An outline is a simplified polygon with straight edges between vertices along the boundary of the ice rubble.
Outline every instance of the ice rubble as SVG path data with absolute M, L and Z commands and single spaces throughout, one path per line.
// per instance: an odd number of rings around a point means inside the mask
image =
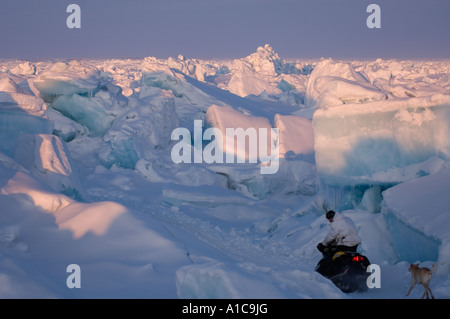
M 251 167 L 228 167 L 221 165 L 215 165 L 211 169 L 227 177 L 229 187 L 243 191 L 259 198 L 264 198 L 277 194 L 300 194 L 311 195 L 316 191 L 315 171 L 312 165 L 306 161 L 296 159 L 307 159 L 313 152 L 311 121 L 300 116 L 275 114 L 274 126 L 278 131 L 278 135 L 273 131 L 270 122 L 267 118 L 247 115 L 228 106 L 219 106 L 213 105 L 208 109 L 205 119 L 208 125 L 221 131 L 225 140 L 217 145 L 225 155 L 230 153 L 245 162 L 252 162 L 262 165 L 260 150 L 261 144 L 261 138 L 266 138 L 266 149 L 270 157 L 269 166 L 277 166 L 274 174 L 262 174 Z M 226 128 L 241 128 L 245 131 L 249 128 L 254 128 L 257 141 L 253 153 L 250 149 L 251 138 L 246 139 L 244 143 L 232 142 L 229 146 L 226 134 Z M 267 134 L 261 135 L 259 129 L 266 130 Z M 272 142 L 277 144 L 274 149 Z
M 183 55 L 179 55 L 177 59 L 169 57 L 167 61 L 167 64 L 170 68 L 178 70 L 187 75 L 191 76 L 196 79 L 200 81 L 204 81 L 206 75 L 207 77 L 212 68 L 197 60 L 193 59 L 186 59 Z
M 52 135 L 52 123 L 44 118 L 48 110 L 46 104 L 38 97 L 20 87 L 9 77 L 3 76 L 0 80 L 1 119 L 0 138 L 1 144 L 0 151 L 14 158 L 16 162 L 35 176 L 43 180 L 56 191 L 76 195 L 79 199 L 81 193 L 77 175 L 73 173 L 68 154 L 68 150 L 58 136 Z M 20 63 L 18 70 L 22 70 Z
M 118 117 L 104 138 L 107 145 L 106 152 L 100 155 L 107 168 L 114 164 L 121 167 L 134 169 L 135 165 L 139 159 L 151 159 L 153 151 L 157 149 L 165 149 L 169 147 L 171 141 L 170 138 L 171 131 L 178 126 L 178 120 L 173 95 L 170 91 L 162 90 L 152 95 L 129 104 L 129 109 Z
M 315 158 L 319 174 L 327 185 L 369 185 L 374 184 L 391 185 L 408 180 L 420 175 L 434 173 L 449 157 L 448 123 L 450 119 L 448 108 L 450 100 L 447 89 L 448 79 L 445 75 L 429 71 L 426 64 L 379 60 L 362 64 L 338 62 L 331 59 L 322 59 L 315 67 L 308 79 L 305 101 L 305 105 L 317 108 L 313 116 Z M 423 68 L 427 71 L 415 73 Z M 436 79 L 431 83 L 430 76 Z
M 290 102 L 295 105 L 302 105 L 305 87 L 306 77 L 311 71 L 311 64 L 301 65 L 294 62 L 287 62 L 280 58 L 270 45 L 267 44 L 257 48 L 256 52 L 244 58 L 233 60 L 227 68 L 230 72 L 230 77 L 223 86 L 229 91 L 242 97 L 251 96 L 267 96 L 267 98 L 274 98 Z
M 21 75 L 34 75 L 36 72 L 36 66 L 30 62 L 29 61 L 25 61 L 25 62 L 19 64 L 11 69 L 10 71 L 12 74 Z
M 240 239 L 258 242 L 257 237 L 249 239 L 244 236 L 268 236 L 264 242 L 280 256 L 311 259 L 316 257 L 313 245 L 325 228 L 321 215 L 322 209 L 335 208 L 351 213 L 363 233 L 365 250 L 373 252 L 376 260 L 393 264 L 399 261 L 438 260 L 440 274 L 447 275 L 449 253 L 445 211 L 449 153 L 449 103 L 448 64 L 441 62 L 368 61 L 340 62 L 332 60 L 285 62 L 267 45 L 247 57 L 230 61 L 201 61 L 180 56 L 166 61 L 153 58 L 138 60 L 80 61 L 31 64 L 17 61 L 1 68 L 0 85 L 0 160 L 6 183 L 1 185 L 2 201 L 14 208 L 8 196 L 29 196 L 33 207 L 39 207 L 53 214 L 59 227 L 70 230 L 73 237 L 86 239 L 92 234 L 106 234 L 104 245 L 109 239 L 127 251 L 106 230 L 119 224 L 114 220 L 132 219 L 129 209 L 108 200 L 116 200 L 156 214 L 169 209 L 169 222 L 190 228 L 200 239 L 209 241 L 231 254 L 230 249 L 216 231 L 227 240 L 236 232 L 226 233 L 226 227 L 195 223 L 194 215 L 231 223 L 246 220 L 252 224 Z M 274 277 L 297 296 L 341 298 L 340 294 L 333 292 L 327 282 L 303 270 L 281 272 L 249 263 L 235 264 L 207 258 L 188 265 L 181 261 L 187 253 L 170 244 L 178 259 L 171 267 L 176 275 L 177 292 L 167 292 L 171 296 L 224 298 L 292 296 L 277 285 L 268 284 L 266 279 Z M 223 130 L 229 127 L 278 128 L 279 169 L 276 175 L 261 175 L 258 163 L 175 164 L 169 156 L 172 147 L 171 132 L 180 125 L 192 131 L 193 120 L 202 120 L 206 128 L 213 127 Z M 0 244 L 14 245 L 28 228 L 0 228 Z M 248 253 L 257 248 L 264 254 L 264 247 L 238 241 L 234 247 Z M 140 273 L 149 271 L 157 277 L 154 265 L 143 266 Z M 148 230 L 144 238 L 159 241 L 159 236 Z M 307 286 L 301 287 L 291 283 L 292 279 L 300 280 Z M 8 278 L 17 282 L 18 274 L 10 272 Z M 248 149 L 236 151 L 248 159 Z M 143 229 L 130 221 L 132 231 Z M 81 199 L 101 201 L 82 204 Z M 403 242 L 403 234 L 412 240 Z M 163 257 L 160 264 L 170 264 Z M 288 264 L 294 260 L 282 259 Z
M 38 97 L 22 88 L 14 81 L 12 77 L 6 74 L 0 74 L 0 151 L 12 156 L 14 152 L 15 145 L 19 137 L 23 134 L 37 134 L 41 133 L 46 134 L 51 133 L 51 123 L 44 118 L 43 116 L 47 108 L 46 104 Z
M 424 78 L 424 73 L 414 74 L 411 69 L 418 70 L 405 63 L 401 64 L 397 61 L 368 63 L 356 70 L 351 64 L 325 60 L 317 64 L 309 79 L 305 102 L 318 108 L 314 113 L 313 122 L 315 141 L 315 158 L 319 177 L 327 185 L 350 190 L 338 200 L 340 208 L 358 207 L 376 212 L 382 210 L 399 260 L 416 261 L 439 261 L 442 273 L 448 273 L 448 247 L 446 231 L 433 226 L 436 220 L 445 220 L 446 195 L 440 193 L 446 186 L 440 178 L 449 177 L 445 166 L 449 159 L 450 142 L 449 138 L 450 98 L 445 78 L 434 72 L 425 72 L 436 75 L 436 80 L 430 85 Z M 442 81 L 441 86 L 433 84 Z
M 317 64 L 308 79 L 305 101 L 305 104 L 308 108 L 314 106 L 318 108 L 330 107 L 344 104 L 355 103 L 361 103 L 386 99 L 386 94 L 375 87 L 349 63 L 337 62 L 331 59 L 324 59 Z

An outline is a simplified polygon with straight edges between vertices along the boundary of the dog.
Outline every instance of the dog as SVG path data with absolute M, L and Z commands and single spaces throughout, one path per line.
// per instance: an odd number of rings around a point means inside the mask
M 421 284 L 425 287 L 425 291 L 421 298 L 422 300 L 426 294 L 427 299 L 429 299 L 429 295 L 430 293 L 432 299 L 434 299 L 434 297 L 430 288 L 429 289 L 429 284 L 432 278 L 432 274 L 436 271 L 437 266 L 434 262 L 432 270 L 426 267 L 419 267 L 419 263 L 415 264 L 410 264 L 409 268 L 409 272 L 413 273 L 412 274 L 412 280 L 411 285 L 406 295 L 407 297 L 416 284 Z

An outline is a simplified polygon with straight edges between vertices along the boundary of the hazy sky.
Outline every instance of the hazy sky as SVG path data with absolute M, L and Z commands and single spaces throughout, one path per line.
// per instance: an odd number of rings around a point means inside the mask
M 162 59 L 180 54 L 193 58 L 234 58 L 248 56 L 259 46 L 269 43 L 282 58 L 322 57 L 351 58 L 450 58 L 450 0 L 251 0 L 38 0 L 0 0 L 0 58 L 34 59 L 59 58 L 82 58 L 139 57 L 154 56 Z M 70 14 L 65 11 L 70 3 L 78 4 L 81 9 L 81 29 L 69 29 L 65 23 Z M 366 19 L 370 14 L 365 11 L 370 3 L 378 4 L 381 9 L 381 29 L 368 29 Z

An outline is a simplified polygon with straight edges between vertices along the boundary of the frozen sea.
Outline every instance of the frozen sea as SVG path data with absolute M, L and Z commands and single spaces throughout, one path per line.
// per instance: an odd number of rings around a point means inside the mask
M 404 297 L 410 284 L 409 264 L 418 262 L 427 267 L 438 264 L 430 286 L 437 299 L 450 298 L 450 200 L 447 194 L 450 187 L 450 61 L 368 60 L 297 59 L 284 60 L 267 44 L 246 57 L 232 60 L 204 60 L 180 56 L 167 59 L 61 60 L 34 61 L 0 60 L 0 298 L 114 299 L 414 299 L 422 297 L 423 287 L 416 286 L 409 297 Z M 314 270 L 321 256 L 316 246 L 326 235 L 329 225 L 323 214 L 331 208 L 353 219 L 363 240 L 358 250 L 380 267 L 381 286 L 362 293 L 344 293 Z M 231 146 L 220 139 L 229 128 L 245 130 L 248 138 Z M 263 173 L 269 164 L 274 170 Z

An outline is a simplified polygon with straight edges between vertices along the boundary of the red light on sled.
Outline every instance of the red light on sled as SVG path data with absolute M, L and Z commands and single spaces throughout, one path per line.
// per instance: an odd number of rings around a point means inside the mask
M 352 261 L 357 262 L 363 261 L 365 259 L 361 256 L 354 256 L 352 259 Z

